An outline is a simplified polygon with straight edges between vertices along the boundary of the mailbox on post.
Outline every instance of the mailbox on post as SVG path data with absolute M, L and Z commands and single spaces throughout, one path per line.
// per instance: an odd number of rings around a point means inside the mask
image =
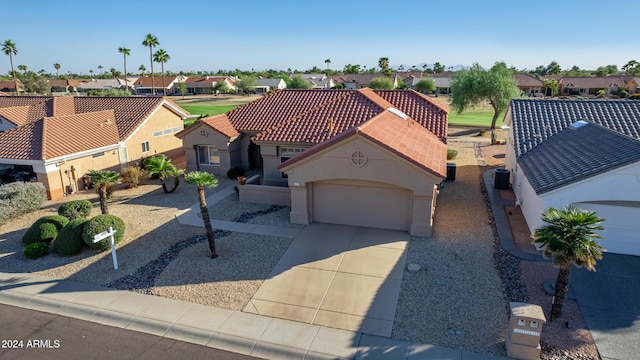
M 514 302 L 510 302 L 510 318 L 507 332 L 506 341 L 507 356 L 512 358 L 528 360 L 531 359 L 539 359 L 541 351 L 540 342 L 542 327 L 546 320 L 541 306 L 526 303 Z

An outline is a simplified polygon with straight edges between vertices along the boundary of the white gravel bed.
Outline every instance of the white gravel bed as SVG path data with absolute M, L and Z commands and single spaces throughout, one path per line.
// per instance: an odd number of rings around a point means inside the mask
M 446 182 L 438 197 L 433 238 L 412 237 L 409 244 L 407 263 L 418 263 L 422 268 L 417 273 L 405 271 L 392 334 L 393 338 L 498 355 L 505 355 L 504 345 L 506 326 L 508 320 L 507 303 L 502 292 L 500 277 L 495 268 L 493 256 L 493 237 L 488 215 L 480 189 L 479 178 L 481 171 L 477 164 L 473 143 L 458 143 L 451 147 L 458 149 L 456 182 Z
M 238 233 L 233 233 L 215 240 L 219 257 L 215 259 L 210 259 L 206 241 L 200 243 L 183 250 L 180 254 L 165 270 L 156 280 L 155 286 L 152 290 L 154 295 L 233 310 L 243 310 L 268 275 L 292 242 L 290 238 Z

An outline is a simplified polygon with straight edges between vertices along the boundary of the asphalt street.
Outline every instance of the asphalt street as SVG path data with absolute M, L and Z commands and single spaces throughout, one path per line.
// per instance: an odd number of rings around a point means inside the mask
M 0 304 L 0 360 L 17 359 L 192 359 L 245 360 L 256 358 L 211 348 L 147 334 L 65 317 L 58 315 L 19 308 Z

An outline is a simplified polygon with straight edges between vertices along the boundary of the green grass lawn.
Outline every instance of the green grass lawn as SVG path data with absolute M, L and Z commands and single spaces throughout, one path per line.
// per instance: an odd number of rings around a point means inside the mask
M 234 109 L 240 105 L 220 105 L 208 103 L 203 103 L 199 104 L 195 103 L 196 104 L 179 104 L 183 109 L 194 115 L 201 114 L 208 114 L 211 116 L 225 113 Z
M 465 126 L 484 127 L 489 128 L 494 114 L 492 108 L 482 108 L 466 111 L 462 114 L 458 114 L 454 111 L 451 111 L 449 115 L 449 124 L 452 125 Z M 501 113 L 496 123 L 496 127 L 499 127 L 503 117 L 505 113 Z

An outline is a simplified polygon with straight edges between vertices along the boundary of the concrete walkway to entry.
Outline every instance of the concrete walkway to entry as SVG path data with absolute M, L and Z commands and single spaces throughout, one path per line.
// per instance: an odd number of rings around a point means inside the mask
M 308 226 L 299 234 L 244 310 L 252 313 L 387 337 L 391 335 L 403 273 L 409 236 L 406 232 L 339 225 L 315 223 Z

